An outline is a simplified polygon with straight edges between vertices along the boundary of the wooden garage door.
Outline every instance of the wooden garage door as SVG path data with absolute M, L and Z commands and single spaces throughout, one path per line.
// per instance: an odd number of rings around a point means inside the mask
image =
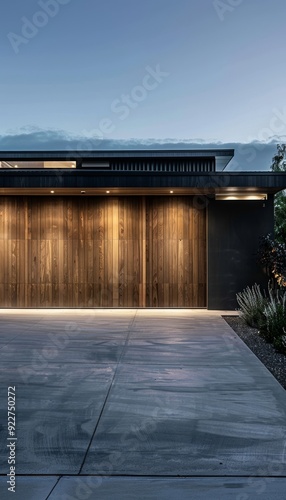
M 206 307 L 206 210 L 195 208 L 194 197 L 175 197 L 168 197 L 146 198 L 146 226 L 147 244 L 146 267 L 147 271 L 146 306 L 151 307 Z
M 0 197 L 0 259 L 2 263 L 0 270 L 0 305 L 11 307 L 91 307 L 95 306 L 118 307 L 122 306 L 131 307 L 139 305 L 139 289 L 140 277 L 139 258 L 140 224 L 139 226 L 141 204 L 139 198 L 69 197 L 55 198 L 26 197 L 20 198 Z
M 148 307 L 205 306 L 206 284 L 205 210 L 194 210 L 191 197 L 160 197 L 156 198 L 124 197 L 0 197 L 0 307 Z

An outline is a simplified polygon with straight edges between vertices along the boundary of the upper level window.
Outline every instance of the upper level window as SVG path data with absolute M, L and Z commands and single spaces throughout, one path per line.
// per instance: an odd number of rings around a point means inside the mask
M 53 168 L 59 169 L 76 168 L 76 161 L 12 161 L 0 160 L 0 168 L 9 169 L 42 169 L 46 168 L 51 169 L 55 169 Z

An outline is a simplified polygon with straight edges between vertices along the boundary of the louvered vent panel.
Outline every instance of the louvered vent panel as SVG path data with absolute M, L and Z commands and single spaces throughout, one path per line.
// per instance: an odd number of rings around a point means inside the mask
M 132 172 L 161 172 L 166 173 L 171 172 L 186 173 L 215 172 L 215 159 L 213 158 L 175 159 L 169 160 L 157 158 L 159 159 L 143 159 L 135 160 L 118 159 L 110 160 L 108 164 L 108 170 L 125 172 L 123 171 Z M 102 161 L 96 161 L 90 162 L 84 161 L 81 168 L 92 168 L 100 170 L 103 164 Z

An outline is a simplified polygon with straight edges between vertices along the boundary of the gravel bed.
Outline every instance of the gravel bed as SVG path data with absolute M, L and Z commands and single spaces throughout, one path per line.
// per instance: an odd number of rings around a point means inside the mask
M 248 326 L 240 316 L 222 316 L 235 332 L 244 342 L 261 361 L 277 380 L 281 384 L 284 389 L 286 389 L 286 356 L 276 351 L 272 345 L 259 336 L 257 329 Z

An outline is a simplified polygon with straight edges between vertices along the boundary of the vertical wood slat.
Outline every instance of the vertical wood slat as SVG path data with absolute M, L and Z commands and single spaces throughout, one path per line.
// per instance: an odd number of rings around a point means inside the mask
M 144 195 L 141 199 L 140 207 L 139 226 L 139 263 L 140 267 L 139 272 L 139 305 L 142 307 L 146 307 L 146 247 L 146 225 L 147 227 L 146 218 L 146 199 Z

